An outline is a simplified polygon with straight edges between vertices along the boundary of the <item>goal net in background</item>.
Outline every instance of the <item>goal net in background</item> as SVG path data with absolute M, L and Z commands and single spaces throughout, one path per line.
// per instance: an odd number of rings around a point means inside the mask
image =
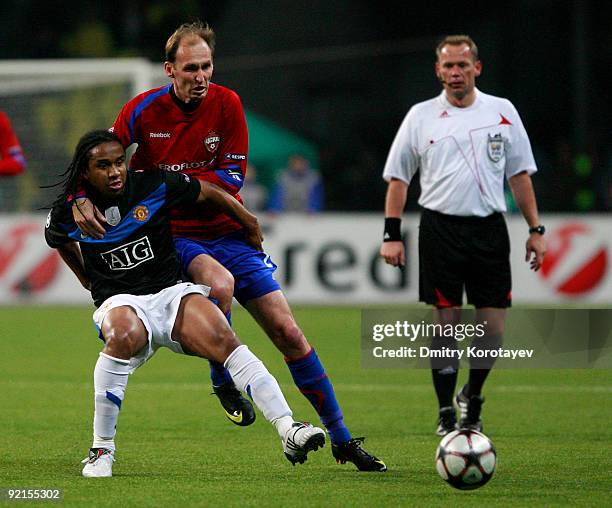
M 123 104 L 137 94 L 150 88 L 153 76 L 159 81 L 159 65 L 154 65 L 143 59 L 124 59 L 76 60 L 42 60 L 0 61 L 0 107 L 8 116 L 21 143 L 27 163 L 27 170 L 16 178 L 0 178 L 0 213 L 34 211 L 49 205 L 57 194 L 57 189 L 41 189 L 41 186 L 55 183 L 70 161 L 76 143 L 83 133 L 92 129 L 110 127 Z

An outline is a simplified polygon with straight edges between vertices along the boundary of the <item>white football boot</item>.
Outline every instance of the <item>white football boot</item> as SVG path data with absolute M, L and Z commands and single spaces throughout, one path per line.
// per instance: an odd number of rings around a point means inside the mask
M 81 461 L 85 465 L 82 471 L 82 475 L 85 477 L 112 477 L 112 471 L 113 463 L 115 460 L 113 451 L 105 448 L 92 448 L 89 452 L 89 456 Z
M 287 431 L 282 441 L 285 455 L 290 462 L 294 465 L 297 463 L 304 463 L 307 459 L 308 452 L 317 450 L 325 445 L 325 433 L 321 428 L 315 427 L 309 423 L 295 422 Z

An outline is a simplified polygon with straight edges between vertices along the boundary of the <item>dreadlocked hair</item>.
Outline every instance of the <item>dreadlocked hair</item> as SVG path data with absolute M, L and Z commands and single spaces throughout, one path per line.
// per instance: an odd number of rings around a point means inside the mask
M 102 143 L 111 142 L 116 142 L 122 144 L 117 135 L 107 130 L 101 129 L 91 131 L 82 136 L 77 145 L 71 162 L 68 167 L 61 175 L 63 179 L 53 186 L 63 186 L 65 196 L 76 194 L 78 187 L 81 182 L 81 175 L 87 167 L 91 150 Z

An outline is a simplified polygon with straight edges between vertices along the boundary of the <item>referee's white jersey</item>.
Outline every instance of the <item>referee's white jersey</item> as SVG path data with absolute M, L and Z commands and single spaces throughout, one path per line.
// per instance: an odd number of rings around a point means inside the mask
M 487 216 L 494 212 L 506 212 L 503 180 L 523 171 L 533 174 L 537 169 L 528 137 L 517 111 L 510 101 L 483 93 L 475 88 L 476 98 L 472 105 L 464 108 L 455 107 L 447 101 L 445 90 L 436 98 L 414 105 L 404 119 L 393 142 L 384 168 L 383 177 L 386 181 L 396 178 L 409 184 L 415 173 L 420 169 L 421 194 L 418 202 L 423 207 L 450 215 L 463 216 Z

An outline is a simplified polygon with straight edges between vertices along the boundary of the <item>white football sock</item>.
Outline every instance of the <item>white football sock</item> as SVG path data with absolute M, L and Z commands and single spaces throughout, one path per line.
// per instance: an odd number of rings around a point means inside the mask
M 94 397 L 95 407 L 93 427 L 93 443 L 92 448 L 105 448 L 115 450 L 114 439 L 119 412 L 124 395 L 130 369 L 128 360 L 115 358 L 104 353 L 100 353 L 99 357 L 94 370 Z
M 288 430 L 292 427 L 295 422 L 292 416 L 283 416 L 272 421 L 272 423 L 276 429 L 281 439 L 284 438 Z
M 229 355 L 224 364 L 229 371 L 237 388 L 250 396 L 267 420 L 274 424 L 280 436 L 284 437 L 289 420 L 282 417 L 291 417 L 292 412 L 287 403 L 276 380 L 268 371 L 262 362 L 250 351 L 246 345 L 240 345 Z M 290 418 L 291 422 L 290 427 L 294 420 Z

